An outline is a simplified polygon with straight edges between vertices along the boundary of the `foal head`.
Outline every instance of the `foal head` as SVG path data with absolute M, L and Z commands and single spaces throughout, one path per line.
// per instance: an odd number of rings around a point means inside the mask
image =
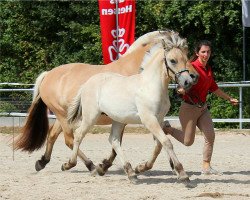
M 179 37 L 178 33 L 171 31 L 169 35 L 164 40 L 163 38 L 162 43 L 164 50 L 164 62 L 166 69 L 166 75 L 170 78 L 176 81 L 179 85 L 181 87 L 187 90 L 193 85 L 198 78 L 198 74 L 192 66 L 188 61 L 187 55 L 188 51 L 187 44 L 186 40 Z M 192 77 L 189 72 L 190 68 L 192 71 Z

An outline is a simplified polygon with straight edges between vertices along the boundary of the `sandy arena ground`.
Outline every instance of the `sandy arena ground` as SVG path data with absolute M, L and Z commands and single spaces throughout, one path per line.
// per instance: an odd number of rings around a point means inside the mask
M 134 185 L 129 182 L 124 172 L 118 159 L 115 160 L 114 164 L 105 176 L 91 176 L 84 164 L 79 160 L 76 167 L 66 172 L 61 171 L 61 165 L 69 159 L 71 152 L 65 145 L 63 137 L 61 135 L 56 142 L 50 163 L 41 172 L 36 172 L 34 166 L 37 159 L 39 159 L 44 152 L 44 148 L 31 154 L 18 151 L 13 154 L 12 148 L 7 145 L 12 139 L 12 135 L 0 134 L 0 199 L 21 200 L 63 200 L 67 199 L 80 200 L 162 200 L 198 199 L 203 200 L 216 198 L 217 199 L 250 199 L 250 136 L 249 131 L 233 131 L 219 132 L 216 136 L 215 147 L 213 157 L 213 167 L 224 172 L 223 176 L 205 176 L 200 174 L 202 157 L 203 136 L 197 134 L 195 142 L 191 147 L 186 147 L 171 138 L 176 153 L 195 187 L 191 189 L 178 182 L 175 175 L 173 175 L 170 169 L 165 152 L 161 152 L 152 170 L 138 176 L 139 180 L 139 185 Z M 123 147 L 129 160 L 134 168 L 140 162 L 146 161 L 152 151 L 153 145 L 152 134 L 128 134 L 124 135 Z M 81 148 L 92 160 L 96 164 L 109 154 L 111 148 L 108 142 L 108 134 L 88 134 L 82 143 Z

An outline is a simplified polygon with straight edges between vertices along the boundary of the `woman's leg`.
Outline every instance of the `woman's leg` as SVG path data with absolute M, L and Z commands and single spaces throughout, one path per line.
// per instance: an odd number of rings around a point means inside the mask
M 211 161 L 213 150 L 214 142 L 215 138 L 215 134 L 214 127 L 210 113 L 208 109 L 207 108 L 199 119 L 197 125 L 202 132 L 203 132 L 205 141 L 203 149 L 203 168 L 202 172 L 205 174 L 214 174 L 221 175 L 222 173 L 215 170 L 211 168 Z
M 163 127 L 163 131 L 167 134 L 169 134 L 171 135 L 177 140 L 183 144 L 187 146 L 191 146 L 193 144 L 195 136 L 196 124 L 198 119 L 200 115 L 201 114 L 200 109 L 193 105 L 190 105 L 184 102 L 181 105 L 179 113 L 179 117 L 182 128 L 182 131 L 169 126 L 167 127 Z
M 203 132 L 204 136 L 205 142 L 203 150 L 203 161 L 208 162 L 212 161 L 211 160 L 213 149 L 214 142 L 215 136 L 214 128 L 210 113 L 207 108 L 198 120 L 197 125 L 199 129 Z

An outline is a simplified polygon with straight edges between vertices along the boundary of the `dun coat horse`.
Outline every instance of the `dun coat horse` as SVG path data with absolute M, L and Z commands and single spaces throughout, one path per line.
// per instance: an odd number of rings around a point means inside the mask
M 171 40 L 172 31 L 155 31 L 146 34 L 137 39 L 120 59 L 107 65 L 93 65 L 81 63 L 73 63 L 59 66 L 47 72 L 44 72 L 37 78 L 34 90 L 34 96 L 33 100 L 26 123 L 21 133 L 15 142 L 15 148 L 30 152 L 41 148 L 47 139 L 46 149 L 44 154 L 41 159 L 37 161 L 35 166 L 37 171 L 43 169 L 50 160 L 53 146 L 59 134 L 63 131 L 66 145 L 70 148 L 73 149 L 73 130 L 69 126 L 67 120 L 67 110 L 70 103 L 82 84 L 86 82 L 91 77 L 96 74 L 111 71 L 122 75 L 127 76 L 139 73 L 142 61 L 145 54 L 151 46 L 159 42 L 163 39 Z M 78 155 L 84 162 L 87 168 L 91 171 L 97 171 L 101 176 L 105 173 L 111 165 L 116 156 L 115 152 L 112 148 L 112 152 L 109 158 L 104 160 L 102 164 L 95 166 L 90 159 L 87 158 L 81 150 L 78 151 Z M 57 117 L 55 122 L 49 129 L 48 122 L 47 109 L 50 109 Z M 184 64 L 189 70 L 189 72 L 195 83 L 197 79 L 198 74 L 189 62 Z M 101 115 L 96 124 L 111 124 L 110 118 L 105 115 Z M 136 168 L 138 173 L 151 168 L 148 164 L 153 162 L 148 162 L 145 164 L 140 165 Z M 160 153 L 161 149 L 162 148 L 158 147 L 154 151 L 154 157 Z
M 109 141 L 121 162 L 124 169 L 129 179 L 133 183 L 137 181 L 137 176 L 121 147 L 122 132 L 126 124 L 138 124 L 142 123 L 153 135 L 157 143 L 160 143 L 169 156 L 173 163 L 175 171 L 181 181 L 189 181 L 188 177 L 177 157 L 174 152 L 172 143 L 162 130 L 163 120 L 170 107 L 170 102 L 168 94 L 168 85 L 171 79 L 176 80 L 180 87 L 188 90 L 192 85 L 193 81 L 188 72 L 185 66 L 188 59 L 185 50 L 180 44 L 184 44 L 184 40 L 180 39 L 176 34 L 171 34 L 172 40 L 164 40 L 152 46 L 148 52 L 144 57 L 141 67 L 142 72 L 138 74 L 130 76 L 123 76 L 112 72 L 100 73 L 93 76 L 86 82 L 81 87 L 76 97 L 75 97 L 68 110 L 68 123 L 72 125 L 72 129 L 77 128 L 74 132 L 74 138 L 72 156 L 68 162 L 62 165 L 62 170 L 68 170 L 75 166 L 77 162 L 77 154 L 81 143 L 89 128 L 96 123 L 102 112 L 105 113 L 113 120 L 112 125 L 113 128 L 109 138 Z

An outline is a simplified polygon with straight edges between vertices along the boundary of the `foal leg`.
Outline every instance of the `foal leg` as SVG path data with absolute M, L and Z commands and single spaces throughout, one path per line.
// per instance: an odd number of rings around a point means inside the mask
M 80 127 L 76 129 L 74 136 L 73 146 L 72 153 L 70 160 L 66 163 L 63 164 L 61 170 L 62 168 L 62 171 L 68 170 L 75 166 L 76 166 L 77 162 L 77 154 L 79 150 L 79 147 L 90 126 L 90 124 L 85 122 L 87 121 L 83 119 L 82 120 Z
M 103 160 L 101 164 L 100 162 L 100 164 L 96 166 L 96 170 L 95 174 L 96 172 L 101 176 L 103 176 L 108 170 L 112 165 L 113 162 L 117 155 L 114 149 L 112 147 L 112 151 L 109 157 L 109 158 Z M 125 125 L 121 132 L 120 142 L 122 143 L 122 138 L 124 133 Z M 114 128 L 114 126 L 111 127 L 111 132 L 115 130 L 113 130 Z
M 153 166 L 156 160 L 162 149 L 162 145 L 159 140 L 157 140 L 153 135 L 154 139 L 155 147 L 152 155 L 149 160 L 145 162 L 138 165 L 135 169 L 135 173 L 138 174 L 149 170 L 152 169 Z M 173 162 L 169 156 L 169 161 L 173 174 L 176 175 L 176 172 L 175 171 Z
M 87 167 L 90 172 L 92 172 L 96 167 L 90 159 L 88 158 L 87 157 L 79 148 L 77 154 L 79 156 L 84 163 L 86 167 Z M 74 138 L 73 132 L 69 132 L 71 133 L 64 133 L 65 140 L 65 144 L 72 150 L 73 150 L 73 146 Z
M 119 122 L 113 121 L 112 126 L 112 130 L 109 138 L 109 142 L 111 143 L 113 149 L 114 149 L 118 156 L 123 166 L 125 173 L 127 174 L 130 181 L 135 184 L 138 180 L 136 175 L 131 165 L 126 158 L 124 153 L 121 147 L 122 131 L 124 130 L 125 124 L 123 124 Z
M 170 157 L 173 162 L 174 168 L 178 175 L 179 180 L 183 181 L 184 182 L 190 182 L 189 178 L 185 171 L 184 170 L 182 165 L 179 161 L 173 149 L 173 146 L 171 142 L 167 136 L 164 133 L 156 117 L 152 115 L 148 115 L 149 112 L 145 112 L 141 115 L 141 120 L 151 133 L 159 140 L 163 147 Z
M 157 158 L 160 153 L 162 148 L 162 144 L 153 136 L 154 138 L 155 148 L 152 155 L 149 160 L 145 162 L 138 165 L 135 169 L 135 173 L 138 174 L 146 171 L 151 169 L 153 166 Z
M 53 148 L 55 142 L 58 137 L 58 136 L 62 131 L 61 125 L 60 124 L 58 120 L 57 119 L 51 128 L 50 128 L 47 139 L 46 149 L 44 154 L 41 158 L 41 159 L 36 161 L 35 167 L 36 171 L 39 171 L 45 168 L 46 164 L 50 161 Z

